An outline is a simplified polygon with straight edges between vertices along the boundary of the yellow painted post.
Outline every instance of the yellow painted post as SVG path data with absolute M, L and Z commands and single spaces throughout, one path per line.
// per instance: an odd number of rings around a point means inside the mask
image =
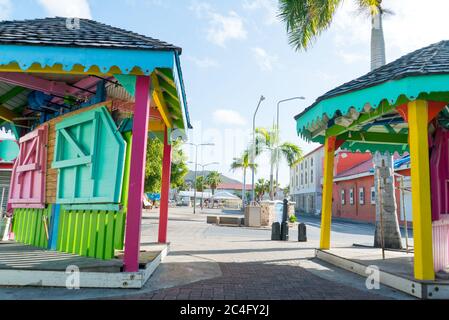
M 409 102 L 408 107 L 409 137 L 411 161 L 412 202 L 413 214 L 414 255 L 414 272 L 416 280 L 434 280 L 435 276 L 433 260 L 432 241 L 431 204 L 430 172 L 429 159 L 428 134 L 428 105 L 426 101 L 420 100 Z
M 324 161 L 323 184 L 322 207 L 321 228 L 320 249 L 325 250 L 329 250 L 330 248 L 331 220 L 332 222 L 332 196 L 333 182 L 334 160 L 335 147 L 336 141 L 336 137 L 329 137 L 325 139 L 324 152 Z

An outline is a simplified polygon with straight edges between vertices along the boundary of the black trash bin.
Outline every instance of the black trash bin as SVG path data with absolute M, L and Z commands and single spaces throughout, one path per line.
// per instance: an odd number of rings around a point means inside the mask
M 303 223 L 302 223 L 298 225 L 298 242 L 307 242 L 307 236 L 306 225 Z
M 281 240 L 284 241 L 288 241 L 289 239 L 289 223 L 287 222 L 283 222 L 281 226 Z
M 280 241 L 281 239 L 281 224 L 278 222 L 274 222 L 272 225 L 272 233 L 271 240 L 276 241 Z

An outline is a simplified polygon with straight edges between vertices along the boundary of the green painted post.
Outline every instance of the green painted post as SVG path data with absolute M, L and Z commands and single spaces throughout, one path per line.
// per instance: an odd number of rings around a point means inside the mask
M 99 215 L 98 222 L 98 231 L 97 240 L 96 253 L 96 257 L 100 259 L 104 259 L 105 247 L 105 237 L 106 233 L 105 226 L 105 221 L 106 217 L 105 212 L 101 211 L 103 212 L 98 212 L 98 217 Z

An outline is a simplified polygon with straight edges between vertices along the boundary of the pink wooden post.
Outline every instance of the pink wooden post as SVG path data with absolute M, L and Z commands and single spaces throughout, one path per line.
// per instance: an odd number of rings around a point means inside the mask
M 167 241 L 168 212 L 169 194 L 170 187 L 171 167 L 171 146 L 168 141 L 168 131 L 166 127 L 164 137 L 164 144 L 162 176 L 161 197 L 160 209 L 159 230 L 159 235 L 158 239 L 159 243 L 166 243 Z
M 148 132 L 148 122 L 150 111 L 150 100 L 149 96 L 150 84 L 150 78 L 147 76 L 137 76 L 136 82 L 135 107 L 133 125 L 133 132 L 131 156 L 130 177 L 128 196 L 128 208 L 126 220 L 126 227 L 124 261 L 124 266 L 125 272 L 137 272 L 139 268 L 140 236 L 141 230 L 142 206 L 142 199 L 144 188 L 145 169 Z

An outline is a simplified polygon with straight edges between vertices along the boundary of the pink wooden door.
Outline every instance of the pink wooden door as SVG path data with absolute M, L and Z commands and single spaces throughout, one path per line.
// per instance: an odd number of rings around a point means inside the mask
M 47 161 L 47 151 L 46 146 L 48 138 L 48 126 L 44 125 L 21 138 L 19 141 L 20 148 L 19 155 L 15 162 L 12 174 L 9 201 L 12 208 L 45 208 L 45 185 Z

